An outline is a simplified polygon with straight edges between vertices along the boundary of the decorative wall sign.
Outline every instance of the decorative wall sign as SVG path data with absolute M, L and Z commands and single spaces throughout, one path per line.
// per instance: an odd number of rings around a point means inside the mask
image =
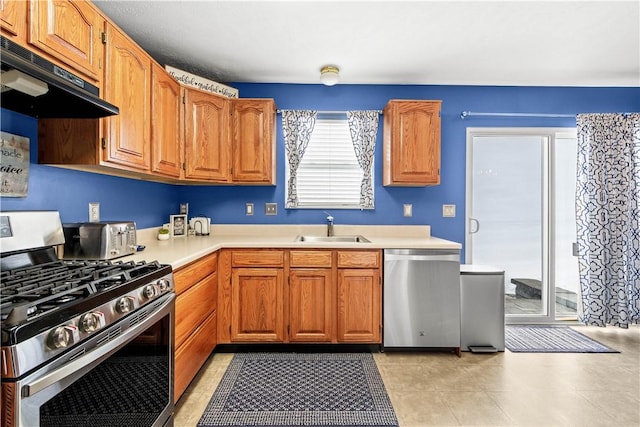
M 165 68 L 173 78 L 181 84 L 212 93 L 222 95 L 229 98 L 239 98 L 239 90 L 214 81 L 203 78 L 167 65 L 165 65 Z
M 30 143 L 29 138 L 12 134 L 5 132 L 0 132 L 0 195 L 8 197 L 26 197 L 28 192 L 29 164 L 30 159 L 29 146 Z

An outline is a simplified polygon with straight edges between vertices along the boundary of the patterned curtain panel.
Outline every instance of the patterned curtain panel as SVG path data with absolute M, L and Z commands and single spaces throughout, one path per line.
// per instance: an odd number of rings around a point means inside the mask
M 360 207 L 370 209 L 374 207 L 374 202 L 372 180 L 372 169 L 374 158 L 376 137 L 378 127 L 379 111 L 348 111 L 347 115 L 351 136 L 355 152 L 359 165 L 363 172 L 360 195 Z
M 282 122 L 287 160 L 289 169 L 288 190 L 288 195 L 285 208 L 293 208 L 297 207 L 299 202 L 297 192 L 297 171 L 310 140 L 317 116 L 317 112 L 313 110 L 282 110 Z
M 582 320 L 585 324 L 603 326 L 609 324 L 627 328 L 629 324 L 640 323 L 640 211 L 639 207 L 640 189 L 640 113 L 625 114 L 581 114 L 577 116 L 578 146 L 578 162 L 576 202 L 578 249 L 583 311 Z

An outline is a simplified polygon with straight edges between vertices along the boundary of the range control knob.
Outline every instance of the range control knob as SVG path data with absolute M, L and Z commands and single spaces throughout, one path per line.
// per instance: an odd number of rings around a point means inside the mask
M 135 298 L 131 296 L 125 296 L 121 298 L 116 302 L 115 309 L 118 313 L 123 314 L 131 312 L 135 307 L 134 302 L 135 302 Z
M 151 284 L 144 286 L 142 293 L 143 297 L 148 300 L 150 300 L 160 294 L 159 288 L 155 285 Z
M 95 331 L 105 326 L 105 317 L 103 313 L 98 311 L 83 314 L 79 319 L 78 326 L 81 331 L 86 333 L 90 333 Z
M 55 350 L 56 349 L 65 348 L 71 345 L 79 340 L 79 335 L 78 328 L 74 325 L 63 325 L 55 328 L 49 333 L 47 341 L 47 346 L 51 349 Z
M 158 280 L 157 284 L 161 292 L 163 292 L 171 289 L 171 283 L 168 279 L 164 278 Z

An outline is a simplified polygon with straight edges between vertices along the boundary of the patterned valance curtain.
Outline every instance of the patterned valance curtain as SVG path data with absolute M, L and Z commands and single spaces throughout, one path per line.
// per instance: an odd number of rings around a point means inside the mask
M 640 210 L 639 206 L 640 190 L 640 113 L 625 114 L 581 114 L 577 116 L 578 162 L 576 197 L 577 230 L 582 308 L 581 319 L 585 324 L 603 326 L 609 324 L 627 328 L 629 324 L 640 323 Z
M 297 207 L 299 202 L 297 191 L 297 171 L 310 140 L 317 116 L 317 112 L 313 110 L 282 110 L 282 123 L 285 142 L 285 148 L 289 170 L 288 189 L 288 196 L 285 204 L 286 208 L 293 208 Z
M 376 137 L 378 127 L 379 111 L 347 111 L 347 117 L 352 141 L 356 157 L 363 172 L 360 195 L 360 207 L 370 209 L 374 207 L 374 202 L 372 180 L 372 169 L 374 158 Z

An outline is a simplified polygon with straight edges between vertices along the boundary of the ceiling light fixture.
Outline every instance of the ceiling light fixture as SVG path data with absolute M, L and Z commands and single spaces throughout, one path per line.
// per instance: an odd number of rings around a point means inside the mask
M 320 80 L 324 85 L 328 86 L 332 86 L 338 83 L 339 79 L 339 71 L 338 67 L 330 65 L 326 65 L 321 68 L 320 73 Z
M 48 84 L 33 77 L 15 69 L 14 69 L 1 73 L 0 80 L 2 85 L 35 97 L 42 95 L 48 92 Z

